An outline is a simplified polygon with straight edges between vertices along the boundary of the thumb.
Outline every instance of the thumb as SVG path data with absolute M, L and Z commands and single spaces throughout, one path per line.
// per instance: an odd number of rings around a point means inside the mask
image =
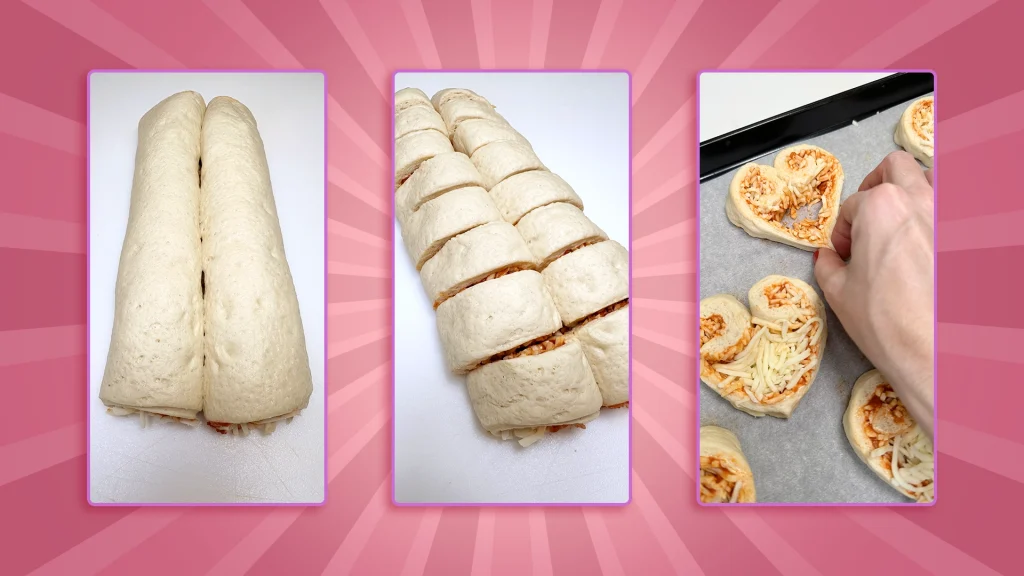
M 814 269 L 815 278 L 825 297 L 835 309 L 834 299 L 839 295 L 846 280 L 847 266 L 835 251 L 827 248 L 820 248 L 816 254 Z

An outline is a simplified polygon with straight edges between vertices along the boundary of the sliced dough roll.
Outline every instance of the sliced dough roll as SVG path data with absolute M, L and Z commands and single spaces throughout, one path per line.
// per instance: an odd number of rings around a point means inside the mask
M 414 106 L 396 114 L 395 123 L 395 132 L 394 137 L 397 139 L 414 132 L 424 130 L 435 130 L 447 137 L 447 129 L 443 121 L 438 113 L 432 109 L 422 106 Z
M 395 111 L 396 115 L 401 112 L 414 106 L 423 106 L 433 109 L 431 101 L 422 90 L 415 88 L 404 88 L 399 90 L 395 94 Z
M 715 426 L 702 426 L 700 430 L 700 500 L 705 503 L 756 503 L 756 491 L 753 473 L 743 453 L 737 436 L 731 431 Z
M 471 90 L 463 88 L 450 88 L 443 89 L 434 94 L 430 101 L 434 108 L 439 109 L 447 103 L 457 100 L 465 100 L 481 102 L 490 105 L 490 101 Z
M 533 170 L 509 176 L 491 189 L 490 193 L 503 218 L 507 221 L 516 224 L 526 214 L 540 207 L 557 202 L 565 202 L 583 210 L 583 202 L 567 182 L 554 173 L 544 170 Z
M 433 130 L 423 130 L 405 135 L 395 141 L 395 182 L 396 190 L 405 182 L 421 163 L 440 154 L 454 151 L 450 141 L 443 133 Z
M 448 129 L 448 137 L 453 137 L 457 129 L 462 122 L 473 119 L 488 119 L 500 123 L 508 124 L 507 120 L 497 112 L 491 104 L 485 101 L 462 99 L 455 99 L 441 105 L 438 110 Z
M 498 141 L 515 141 L 530 147 L 529 141 L 508 124 L 487 119 L 471 119 L 461 122 L 454 133 L 453 142 L 456 150 L 472 156 L 475 151 L 488 144 Z
M 437 319 L 440 336 L 449 368 L 457 374 L 464 374 L 497 355 L 551 335 L 563 327 L 556 308 L 540 274 L 534 271 L 521 271 L 475 285 L 444 301 L 437 309 Z
M 536 263 L 524 240 L 512 225 L 503 221 L 496 221 L 479 226 L 452 238 L 432 257 L 424 263 L 420 272 L 422 281 L 436 309 L 443 301 L 464 289 L 481 281 L 490 280 L 518 271 L 535 269 Z
M 627 250 L 615 241 L 609 240 L 580 248 L 554 261 L 544 269 L 542 274 L 564 324 L 571 325 L 598 311 L 629 297 L 629 255 Z
M 715 296 L 701 301 L 701 381 L 736 408 L 755 417 L 768 415 L 780 418 L 789 418 L 813 383 L 819 370 L 826 343 L 827 333 L 824 304 L 812 287 L 798 279 L 774 275 L 760 280 L 749 291 L 750 314 L 735 298 L 725 295 Z
M 474 186 L 482 186 L 482 178 L 466 154 L 454 152 L 446 152 L 422 162 L 416 170 L 396 191 L 396 212 L 414 212 L 424 203 L 440 195 L 459 188 Z
M 933 167 L 934 144 L 934 96 L 927 96 L 913 102 L 902 114 L 894 134 L 894 140 L 897 145 L 903 148 L 929 168 Z
M 298 300 L 286 257 L 264 147 L 254 117 L 244 105 L 228 97 L 218 97 L 210 102 L 202 127 L 202 196 L 199 214 L 203 237 L 202 250 L 205 279 L 205 322 L 204 415 L 210 424 L 260 424 L 294 414 L 307 406 L 313 388 Z
M 629 402 L 629 307 L 623 302 L 623 306 L 587 322 L 574 331 L 575 336 L 579 339 L 594 374 L 595 379 L 600 389 L 605 407 L 623 407 Z
M 546 170 L 546 168 L 529 146 L 515 141 L 495 141 L 476 150 L 471 159 L 483 177 L 485 186 L 489 190 L 510 176 L 532 170 Z
M 399 211 L 397 215 L 400 223 L 404 242 L 415 263 L 418 271 L 452 237 L 488 222 L 499 221 L 501 217 L 486 191 L 478 187 L 465 187 L 439 196 L 421 205 L 418 210 L 411 212 Z
M 842 420 L 847 438 L 858 457 L 877 475 L 903 495 L 922 503 L 934 501 L 934 456 L 932 441 L 923 434 L 882 374 L 877 370 L 871 370 L 862 375 L 854 384 L 849 404 Z
M 182 92 L 166 98 L 146 113 L 139 122 L 138 140 L 128 222 L 118 268 L 112 334 L 99 397 L 115 413 L 142 411 L 191 420 L 202 407 L 203 305 L 200 280 L 201 269 L 199 217 L 200 187 L 199 180 L 200 132 L 206 107 L 202 97 L 194 92 Z
M 523 237 L 539 263 L 540 269 L 569 252 L 587 244 L 591 244 L 608 239 L 606 234 L 577 207 L 567 203 L 554 203 L 537 209 L 527 214 L 516 224 L 516 228 Z
M 509 431 L 524 431 L 522 444 L 527 445 L 545 431 L 536 428 L 582 424 L 597 417 L 601 407 L 601 393 L 578 341 L 571 339 L 552 350 L 532 355 L 525 355 L 486 364 L 469 373 L 467 379 L 468 392 L 475 413 L 482 426 L 493 434 Z

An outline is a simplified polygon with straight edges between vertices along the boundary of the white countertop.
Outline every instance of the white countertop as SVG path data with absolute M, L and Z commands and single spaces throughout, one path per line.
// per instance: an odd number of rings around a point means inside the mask
M 706 72 L 700 75 L 699 82 L 700 110 L 700 142 L 705 141 L 816 101 L 888 76 L 893 73 L 823 72 Z

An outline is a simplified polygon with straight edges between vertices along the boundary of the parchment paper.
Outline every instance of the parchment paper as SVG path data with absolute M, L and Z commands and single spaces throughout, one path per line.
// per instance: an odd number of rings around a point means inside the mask
M 865 466 L 850 447 L 841 423 L 854 381 L 873 366 L 853 343 L 826 302 L 828 335 L 821 368 L 812 386 L 788 421 L 769 416 L 756 418 L 739 411 L 701 382 L 699 401 L 701 425 L 717 425 L 735 432 L 754 473 L 758 502 L 911 503 Z M 700 185 L 700 298 L 718 294 L 731 294 L 747 305 L 747 292 L 754 283 L 772 273 L 803 279 L 822 295 L 813 275 L 812 253 L 767 240 L 752 237 L 726 219 L 725 202 L 735 170 Z M 842 200 L 855 193 L 865 176 L 898 147 L 893 140 L 894 129 L 910 100 L 860 122 L 805 141 L 828 150 L 840 160 L 845 173 Z M 772 164 L 777 150 L 752 162 Z

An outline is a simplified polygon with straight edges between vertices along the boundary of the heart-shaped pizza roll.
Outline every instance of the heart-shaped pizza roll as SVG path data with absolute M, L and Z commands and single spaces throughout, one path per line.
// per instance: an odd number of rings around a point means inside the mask
M 736 298 L 725 295 L 713 296 L 701 301 L 700 333 L 701 343 L 701 380 L 736 408 L 754 416 L 768 415 L 781 418 L 789 418 L 811 386 L 818 372 L 825 347 L 827 332 L 824 304 L 812 287 L 798 279 L 774 275 L 765 278 L 754 285 L 748 293 L 749 313 Z
M 584 424 L 598 417 L 602 402 L 601 392 L 578 341 L 559 335 L 540 346 L 534 346 L 478 368 L 467 375 L 467 388 L 474 411 L 481 424 L 488 432 L 506 439 L 517 436 L 521 445 L 527 446 L 540 439 L 544 433 L 569 426 L 585 428 Z
M 741 448 L 738 438 L 731 431 L 715 426 L 701 426 L 700 431 L 700 500 L 705 503 L 756 503 L 756 492 L 753 474 Z
M 454 151 L 450 141 L 444 134 L 435 130 L 424 130 L 410 133 L 400 138 L 395 141 L 395 182 L 396 190 L 408 179 L 421 163 L 440 154 Z
M 423 130 L 434 130 L 444 135 L 447 135 L 447 129 L 442 119 L 438 113 L 432 109 L 422 106 L 414 106 L 396 114 L 395 123 L 395 133 L 394 137 L 397 139 L 411 133 Z
M 583 202 L 567 182 L 554 173 L 543 170 L 533 170 L 509 176 L 498 184 L 490 189 L 491 196 L 505 220 L 515 224 L 526 214 L 542 206 L 557 202 L 566 202 L 583 211 Z
M 415 106 L 424 106 L 432 109 L 434 108 L 430 100 L 423 91 L 417 88 L 403 88 L 395 92 L 395 111 L 396 115 L 401 112 Z
M 450 369 L 457 374 L 464 374 L 486 362 L 521 347 L 527 347 L 546 341 L 563 327 L 551 295 L 546 291 L 541 273 L 529 270 L 513 273 L 469 287 L 441 303 L 437 309 L 437 320 L 440 337 Z
M 771 240 L 806 250 L 815 250 L 822 247 L 832 247 L 831 235 L 837 219 L 844 177 L 840 163 L 832 154 L 816 146 L 799 145 L 782 150 L 776 157 L 773 166 L 750 163 L 741 167 L 731 181 L 726 206 L 727 216 L 731 222 L 754 237 Z M 804 208 L 817 210 L 816 216 L 800 219 L 799 211 Z
M 500 221 L 501 217 L 486 191 L 478 187 L 466 187 L 443 194 L 423 204 L 415 211 L 399 210 L 397 214 L 405 244 L 416 265 L 417 270 L 421 269 L 426 261 L 432 257 L 450 238 L 487 222 Z
M 574 329 L 573 333 L 579 340 L 592 369 L 596 381 L 601 391 L 604 406 L 610 408 L 626 407 L 629 401 L 629 312 L 628 301 L 624 301 L 602 311 L 599 315 Z
M 463 122 L 474 119 L 485 119 L 499 123 L 508 124 L 507 120 L 497 112 L 491 104 L 485 101 L 465 99 L 455 99 L 441 105 L 438 110 L 447 127 L 449 137 L 453 137 L 459 127 Z
M 563 323 L 568 326 L 576 325 L 588 316 L 596 313 L 629 297 L 629 255 L 627 250 L 615 241 L 609 240 L 581 247 L 550 263 L 542 272 L 545 283 L 553 298 Z
M 436 309 L 443 302 L 455 294 L 478 283 L 523 270 L 536 269 L 535 259 L 521 236 L 510 223 L 499 221 L 485 224 L 453 237 L 432 257 L 424 263 L 420 272 L 422 281 Z
M 416 170 L 396 191 L 396 212 L 411 212 L 417 210 L 422 204 L 450 191 L 465 187 L 475 186 L 482 187 L 483 183 L 478 171 L 467 155 L 457 152 L 447 152 L 422 162 Z
M 430 101 L 434 108 L 439 109 L 447 103 L 458 100 L 467 100 L 481 102 L 490 105 L 490 101 L 471 90 L 463 88 L 449 88 L 443 89 L 434 94 Z
M 879 370 L 871 370 L 860 377 L 854 384 L 849 404 L 843 419 L 844 428 L 849 442 L 860 459 L 877 475 L 902 494 L 919 502 L 931 502 L 934 498 L 934 459 L 932 442 L 920 429 Z
M 911 154 L 929 168 L 933 167 L 934 143 L 934 100 L 932 96 L 928 96 L 915 101 L 903 112 L 894 134 L 894 142 Z
M 551 262 L 580 247 L 609 239 L 607 235 L 578 208 L 568 203 L 554 203 L 534 210 L 526 215 L 516 224 L 516 228 L 522 236 L 539 263 L 539 268 L 543 269 Z
M 453 141 L 455 150 L 471 156 L 479 148 L 496 141 L 515 141 L 530 147 L 529 141 L 508 124 L 488 119 L 470 119 L 460 123 L 454 134 Z
M 484 180 L 485 187 L 489 190 L 507 178 L 516 174 L 532 170 L 546 170 L 546 168 L 536 155 L 530 146 L 514 141 L 495 141 L 476 150 L 471 158 Z

